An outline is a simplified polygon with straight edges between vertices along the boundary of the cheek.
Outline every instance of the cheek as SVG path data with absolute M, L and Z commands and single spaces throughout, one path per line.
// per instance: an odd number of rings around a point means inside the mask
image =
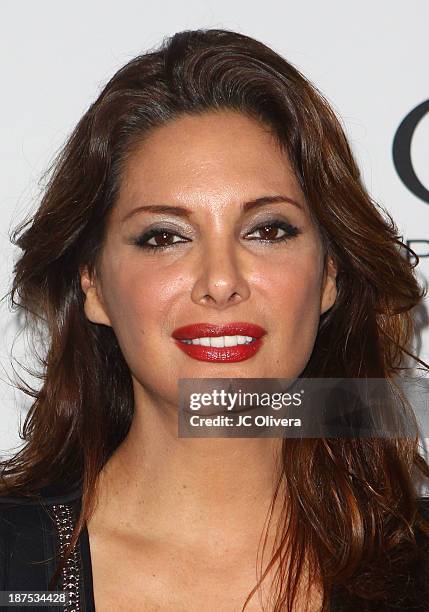
M 291 257 L 280 265 L 274 266 L 268 266 L 258 275 L 260 288 L 265 297 L 265 301 L 270 304 L 270 311 L 279 322 L 286 334 L 290 337 L 297 337 L 301 338 L 305 335 L 311 338 L 318 323 L 320 315 L 320 306 L 322 275 L 322 269 L 321 260 L 318 253 L 310 252 L 298 257 Z
M 181 284 L 180 278 L 176 272 L 166 270 L 160 271 L 158 267 L 147 265 L 143 266 L 138 263 L 129 261 L 121 264 L 118 262 L 107 271 L 107 278 L 109 278 L 109 286 L 105 293 L 105 301 L 114 330 L 121 344 L 134 345 L 139 344 L 139 338 L 145 334 L 147 340 L 151 330 L 156 326 L 157 333 L 166 320 L 172 300 L 177 293 Z

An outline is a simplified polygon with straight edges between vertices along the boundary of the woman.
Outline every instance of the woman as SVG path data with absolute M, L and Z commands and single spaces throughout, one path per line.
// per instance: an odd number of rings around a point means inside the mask
M 27 323 L 49 336 L 41 383 L 24 428 L 27 446 L 3 467 L 4 590 L 59 588 L 72 593 L 72 609 L 123 610 L 357 610 L 424 609 L 424 576 L 429 525 L 424 519 L 427 505 L 417 497 L 413 476 L 429 476 L 429 468 L 418 452 L 418 439 L 275 438 L 185 439 L 177 436 L 178 382 L 180 378 L 274 378 L 319 377 L 390 378 L 400 373 L 409 352 L 413 329 L 410 310 L 424 298 L 410 262 L 397 247 L 403 247 L 392 219 L 378 209 L 365 190 L 344 133 L 324 98 L 295 68 L 263 44 L 241 34 L 220 30 L 179 32 L 157 49 L 134 59 L 116 73 L 80 121 L 59 157 L 38 212 L 13 237 L 23 253 L 17 263 L 10 298 L 27 315 Z M 249 349 L 231 349 L 249 341 Z

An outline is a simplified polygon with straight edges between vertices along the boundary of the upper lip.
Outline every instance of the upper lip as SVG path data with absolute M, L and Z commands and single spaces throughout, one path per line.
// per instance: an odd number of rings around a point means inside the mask
M 241 322 L 232 322 L 225 324 L 219 325 L 207 323 L 197 323 L 188 325 L 178 328 L 173 331 L 172 336 L 176 339 L 182 340 L 187 339 L 192 339 L 204 337 L 217 337 L 227 335 L 237 335 L 250 336 L 254 338 L 259 338 L 265 334 L 267 330 L 256 324 Z

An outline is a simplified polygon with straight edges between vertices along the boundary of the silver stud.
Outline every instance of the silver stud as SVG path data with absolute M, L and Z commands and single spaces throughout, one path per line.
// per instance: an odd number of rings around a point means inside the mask
M 81 562 L 79 549 L 76 545 L 62 570 L 61 589 L 70 595 L 70 605 L 65 605 L 62 612 L 81 612 L 80 597 L 80 589 L 81 579 L 80 574 Z M 56 504 L 52 506 L 54 518 L 59 538 L 59 549 L 60 555 L 62 558 L 71 538 L 74 527 L 74 517 L 71 508 L 66 504 Z

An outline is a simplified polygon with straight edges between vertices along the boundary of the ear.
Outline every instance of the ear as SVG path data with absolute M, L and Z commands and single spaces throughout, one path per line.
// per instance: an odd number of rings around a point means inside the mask
M 86 316 L 91 322 L 111 326 L 111 323 L 105 308 L 101 292 L 101 289 L 98 283 L 96 283 L 96 278 L 92 278 L 86 266 L 80 269 L 81 286 L 85 296 L 84 308 Z
M 337 287 L 336 283 L 337 267 L 333 260 L 329 255 L 325 264 L 321 298 L 321 305 L 320 314 L 327 312 L 333 305 L 337 296 Z

